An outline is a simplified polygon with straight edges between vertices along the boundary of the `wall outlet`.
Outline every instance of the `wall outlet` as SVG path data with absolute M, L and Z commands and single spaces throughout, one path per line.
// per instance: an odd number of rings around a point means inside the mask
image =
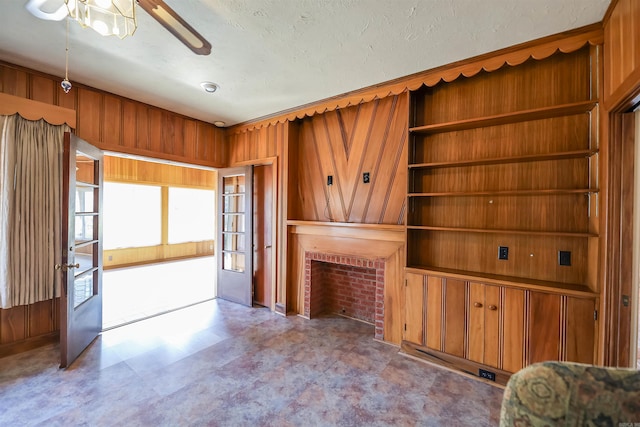
M 558 261 L 559 265 L 564 266 L 571 266 L 571 252 L 569 251 L 559 251 L 558 254 Z
M 508 247 L 504 246 L 499 246 L 498 251 L 498 259 L 501 260 L 508 260 Z
M 368 183 L 370 182 L 370 173 L 368 172 L 364 172 L 363 175 L 363 183 L 367 184 Z
M 482 378 L 487 379 L 491 381 L 495 381 L 496 377 L 495 378 L 495 373 L 486 370 L 480 369 L 479 370 L 479 377 Z
M 329 175 L 328 177 L 327 175 L 327 185 L 330 186 L 333 184 L 333 176 Z

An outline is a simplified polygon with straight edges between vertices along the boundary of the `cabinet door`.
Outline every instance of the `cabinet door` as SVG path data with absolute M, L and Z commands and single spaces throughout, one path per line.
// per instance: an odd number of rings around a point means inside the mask
M 405 321 L 404 340 L 420 345 L 424 345 L 424 292 L 425 276 L 420 274 L 406 273 L 405 300 Z
M 497 286 L 485 285 L 471 282 L 469 286 L 468 334 L 468 358 L 474 361 L 498 368 L 499 364 L 500 346 L 500 322 L 502 309 L 501 304 L 501 288 Z
M 538 362 L 552 360 L 559 360 L 560 356 L 560 342 L 561 296 L 532 291 L 529 294 L 529 325 L 528 330 L 529 336 L 528 359 L 528 363 L 531 364 Z
M 567 297 L 566 308 L 565 361 L 593 364 L 594 362 L 595 341 L 596 321 L 595 317 L 596 303 L 594 299 Z
M 445 281 L 445 293 L 444 298 L 445 302 L 444 331 L 444 352 L 460 357 L 464 357 L 466 305 L 466 301 L 465 282 L 462 280 L 446 278 Z
M 515 373 L 524 367 L 525 309 L 525 291 L 517 289 L 505 288 L 503 292 L 502 321 L 503 321 L 502 338 L 502 369 L 506 371 Z
M 442 351 L 442 321 L 443 315 L 442 311 L 443 283 L 443 279 L 439 277 L 427 276 L 426 325 L 426 346 L 438 351 Z
M 485 304 L 484 285 L 473 282 L 469 284 L 468 341 L 468 358 L 473 361 L 484 363 L 484 350 L 485 340 L 484 336 L 485 330 Z

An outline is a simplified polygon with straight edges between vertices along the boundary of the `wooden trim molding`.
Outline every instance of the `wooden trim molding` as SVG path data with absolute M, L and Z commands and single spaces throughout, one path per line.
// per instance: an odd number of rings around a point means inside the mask
M 60 125 L 65 124 L 69 125 L 72 129 L 76 129 L 76 111 L 74 110 L 24 98 L 3 93 L 0 93 L 0 115 L 12 115 L 17 114 L 26 119 L 35 121 L 43 119 L 48 123 L 54 125 Z
M 492 72 L 507 65 L 512 66 L 519 65 L 530 59 L 541 60 L 549 57 L 558 51 L 568 53 L 576 51 L 588 44 L 593 45 L 601 45 L 604 41 L 604 35 L 601 23 L 595 23 L 578 29 L 546 37 L 446 65 L 369 87 L 288 110 L 235 126 L 226 131 L 228 135 L 235 134 L 275 124 L 315 115 L 393 95 L 397 95 L 408 90 L 415 90 L 424 85 L 431 87 L 436 85 L 442 81 L 451 82 L 462 76 L 471 77 L 482 71 Z

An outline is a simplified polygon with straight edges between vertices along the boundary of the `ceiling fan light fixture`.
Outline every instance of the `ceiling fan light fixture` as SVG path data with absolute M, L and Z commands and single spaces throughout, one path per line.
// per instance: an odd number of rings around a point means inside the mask
M 200 82 L 200 86 L 208 93 L 212 93 L 216 92 L 219 88 L 220 87 L 216 84 L 212 82 L 206 81 Z
M 76 21 L 83 27 L 90 27 L 103 36 L 114 35 L 122 39 L 128 36 L 133 35 L 137 27 L 137 23 L 135 11 L 136 4 L 136 0 L 64 0 L 71 18 Z

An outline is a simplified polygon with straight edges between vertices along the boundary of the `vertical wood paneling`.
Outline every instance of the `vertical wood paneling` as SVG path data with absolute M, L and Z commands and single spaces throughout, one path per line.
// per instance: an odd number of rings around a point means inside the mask
M 55 104 L 56 87 L 54 81 L 40 76 L 31 76 L 30 81 L 30 98 L 36 101 L 42 102 L 50 104 Z
M 465 335 L 466 289 L 465 282 L 462 280 L 447 278 L 445 279 L 444 311 L 444 351 L 453 355 L 460 357 L 464 357 L 465 349 Z
M 623 98 L 628 93 L 624 93 L 636 86 L 640 77 L 640 3 L 636 0 L 618 0 L 616 5 L 604 27 L 605 48 L 604 53 L 605 101 L 612 106 Z M 611 99 L 615 95 L 615 99 Z
M 408 273 L 406 275 L 405 298 L 406 304 L 404 312 L 405 314 L 404 325 L 404 340 L 420 345 L 424 345 L 424 320 L 423 316 L 424 310 L 425 295 L 424 291 L 425 285 L 424 286 L 425 275 Z
M 524 366 L 524 345 L 525 329 L 524 325 L 525 301 L 525 290 L 505 288 L 504 291 L 502 312 L 503 320 L 503 344 L 503 352 L 502 369 L 509 372 L 516 372 Z
M 28 98 L 28 76 L 26 72 L 5 66 L 0 67 L 2 73 L 0 78 L 2 92 L 12 95 Z
M 120 98 L 110 95 L 104 95 L 104 109 L 102 119 L 104 124 L 103 129 L 103 136 L 102 140 L 106 145 L 115 146 L 119 146 L 122 136 L 122 102 Z
M 442 350 L 442 328 L 443 314 L 442 310 L 443 304 L 442 300 L 443 292 L 443 279 L 439 277 L 427 276 L 426 321 L 427 325 L 426 330 L 426 345 L 431 348 L 440 351 Z
M 126 151 L 128 149 L 135 148 L 137 136 L 136 115 L 136 104 L 133 102 L 125 100 L 122 107 L 123 111 L 122 115 L 123 119 L 123 136 L 121 142 L 122 149 Z
M 148 149 L 155 152 L 162 152 L 171 154 L 171 151 L 168 152 L 164 150 L 164 144 L 163 137 L 164 131 L 169 125 L 168 121 L 169 119 L 161 110 L 154 108 L 148 108 L 149 134 Z
M 135 113 L 136 115 L 136 135 L 135 144 L 134 148 L 147 151 L 150 151 L 150 138 L 149 134 L 150 130 L 149 109 L 148 105 L 136 103 Z
M 302 119 L 298 147 L 298 169 L 296 196 L 294 203 L 299 205 L 300 220 L 350 222 L 379 224 L 384 223 L 403 224 L 404 196 L 406 189 L 406 137 L 408 100 L 406 93 Z M 363 183 L 363 172 L 370 172 L 370 183 Z M 327 186 L 327 176 L 333 176 L 333 185 Z
M 560 356 L 560 322 L 561 318 L 560 307 L 561 295 L 546 294 L 538 292 L 529 292 L 529 353 L 528 364 L 531 364 L 548 360 L 559 360 Z
M 78 109 L 82 112 L 78 116 L 77 135 L 91 144 L 98 145 L 102 142 L 100 128 L 102 121 L 103 114 L 102 113 L 103 97 L 101 93 L 82 88 L 78 88 Z
M 27 338 L 26 329 L 26 324 L 27 320 L 26 318 L 27 306 L 19 306 L 8 309 L 0 309 L 0 344 L 5 344 L 23 340 Z
M 567 318 L 565 350 L 566 348 L 565 360 L 582 363 L 590 364 L 594 363 L 595 338 L 595 330 L 596 322 L 594 318 L 594 314 L 596 307 L 595 300 L 567 297 L 566 320 Z

